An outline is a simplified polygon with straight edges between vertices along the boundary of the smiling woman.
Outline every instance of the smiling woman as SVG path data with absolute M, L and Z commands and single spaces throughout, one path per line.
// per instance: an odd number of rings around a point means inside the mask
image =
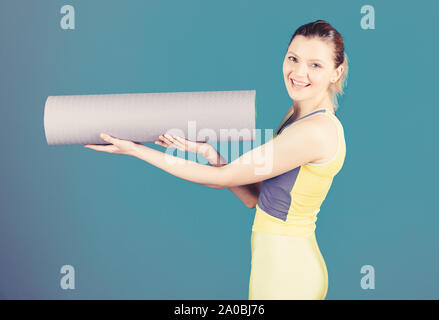
M 348 63 L 347 56 L 344 49 L 344 41 L 340 34 L 331 26 L 324 21 L 319 20 L 305 27 L 301 26 L 295 33 L 291 39 L 286 53 L 283 65 L 283 71 L 285 83 L 288 91 L 295 104 L 295 108 L 300 110 L 300 116 L 316 109 L 316 105 L 321 104 L 328 106 L 333 105 L 334 110 L 337 110 L 338 106 L 337 96 L 342 95 L 344 85 L 345 87 L 348 71 Z
M 328 288 L 328 276 L 326 266 L 315 237 L 317 215 L 335 177 L 343 166 L 346 150 L 343 126 L 335 115 L 336 103 L 335 94 L 340 93 L 347 71 L 343 40 L 338 32 L 325 21 L 319 20 L 299 27 L 291 38 L 283 66 L 284 79 L 287 90 L 293 100 L 292 112 L 289 111 L 272 139 L 248 152 L 230 163 L 217 166 L 210 159 L 222 159 L 217 152 L 197 144 L 190 144 L 182 138 L 165 136 L 161 145 L 167 147 L 178 147 L 185 151 L 208 152 L 209 166 L 173 156 L 134 142 L 118 139 L 104 133 L 101 138 L 112 145 L 105 146 L 85 145 L 95 150 L 134 156 L 180 178 L 216 189 L 228 188 L 250 207 L 257 207 L 252 229 L 251 246 L 252 259 L 249 287 L 249 299 L 325 299 Z M 288 58 L 295 53 L 294 59 Z
M 286 136 L 302 127 L 306 127 L 304 134 L 310 134 L 315 130 L 321 130 L 327 139 L 323 146 L 310 145 L 306 148 L 318 148 L 322 151 L 319 158 L 304 162 L 293 169 L 263 181 L 256 206 L 256 213 L 252 229 L 251 246 L 252 257 L 249 290 L 249 299 L 325 299 L 328 289 L 328 275 L 326 265 L 318 246 L 315 234 L 317 216 L 335 177 L 343 166 L 346 150 L 343 126 L 334 113 L 338 107 L 337 95 L 342 94 L 348 68 L 342 37 L 331 25 L 321 19 L 298 28 L 291 39 L 284 59 L 283 72 L 286 88 L 293 101 L 293 105 L 276 131 L 275 138 Z M 289 149 L 290 157 L 298 157 L 299 149 Z

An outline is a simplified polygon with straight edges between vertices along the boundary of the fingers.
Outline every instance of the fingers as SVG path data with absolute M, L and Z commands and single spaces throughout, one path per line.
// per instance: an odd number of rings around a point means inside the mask
M 123 154 L 127 154 L 131 151 L 133 142 L 128 140 L 124 140 L 115 138 L 107 134 L 101 132 L 100 137 L 102 139 L 109 144 L 107 145 L 95 145 L 87 144 L 83 146 L 97 151 L 102 151 L 110 153 Z
M 84 147 L 98 151 L 103 151 L 111 153 L 114 153 L 118 148 L 113 145 L 101 146 L 103 145 L 84 145 Z
M 162 135 L 160 135 L 159 138 L 160 140 L 155 141 L 155 143 L 160 145 L 164 147 L 168 147 L 171 144 L 169 140 L 168 140 Z M 161 140 L 163 141 L 160 141 Z
M 171 136 L 167 134 L 164 135 L 175 145 L 180 148 L 184 149 L 185 145 L 181 143 L 181 142 L 176 139 L 177 136 Z
M 114 144 L 115 141 L 119 139 L 116 139 L 105 133 L 101 133 L 100 136 L 103 140 L 108 142 Z
M 113 144 L 119 140 L 112 137 L 107 134 L 103 133 L 101 133 L 100 136 L 100 138 L 109 143 Z M 92 149 L 101 151 L 105 151 L 108 149 L 102 150 L 101 150 L 101 146 L 102 147 L 106 148 L 110 146 L 107 146 L 95 145 L 89 144 L 85 144 L 84 147 Z
M 173 143 L 170 138 L 166 133 L 165 135 L 161 135 L 160 137 L 163 142 L 164 140 L 164 142 L 166 145 L 166 147 L 170 147 L 174 144 Z
M 185 146 L 187 145 L 187 140 L 179 136 L 174 136 L 175 140 L 182 145 Z
M 187 140 L 179 136 L 173 136 L 175 142 L 173 142 L 181 147 L 179 148 L 185 149 L 183 150 L 188 150 L 190 149 Z
M 159 136 L 160 140 L 161 139 L 166 143 L 165 147 L 173 146 L 174 147 L 185 150 L 184 149 L 184 145 L 180 142 L 175 139 L 176 136 L 173 136 L 173 137 L 168 134 L 167 134 Z M 159 143 L 162 145 L 163 145 L 161 142 Z

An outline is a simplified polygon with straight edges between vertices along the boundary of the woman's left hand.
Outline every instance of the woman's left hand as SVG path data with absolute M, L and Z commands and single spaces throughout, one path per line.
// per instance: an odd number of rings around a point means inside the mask
M 109 134 L 101 133 L 100 137 L 105 141 L 113 145 L 94 145 L 88 144 L 83 146 L 97 151 L 104 151 L 109 153 L 116 154 L 133 155 L 135 148 L 138 144 L 128 140 L 123 140 L 112 137 Z

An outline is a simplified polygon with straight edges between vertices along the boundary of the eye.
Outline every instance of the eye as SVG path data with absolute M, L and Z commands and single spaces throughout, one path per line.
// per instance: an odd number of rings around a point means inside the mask
M 287 58 L 291 61 L 296 61 L 297 60 L 294 56 L 290 56 Z M 321 66 L 319 64 L 315 63 L 311 65 L 315 66 L 313 65 L 317 66 L 314 68 L 321 68 Z M 289 59 L 291 58 L 295 60 L 293 60 Z

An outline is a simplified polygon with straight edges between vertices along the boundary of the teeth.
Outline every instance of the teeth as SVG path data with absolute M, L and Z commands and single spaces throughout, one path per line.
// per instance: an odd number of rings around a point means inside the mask
M 293 78 L 292 80 L 295 85 L 302 86 L 306 86 L 309 84 L 303 83 L 296 82 Z

